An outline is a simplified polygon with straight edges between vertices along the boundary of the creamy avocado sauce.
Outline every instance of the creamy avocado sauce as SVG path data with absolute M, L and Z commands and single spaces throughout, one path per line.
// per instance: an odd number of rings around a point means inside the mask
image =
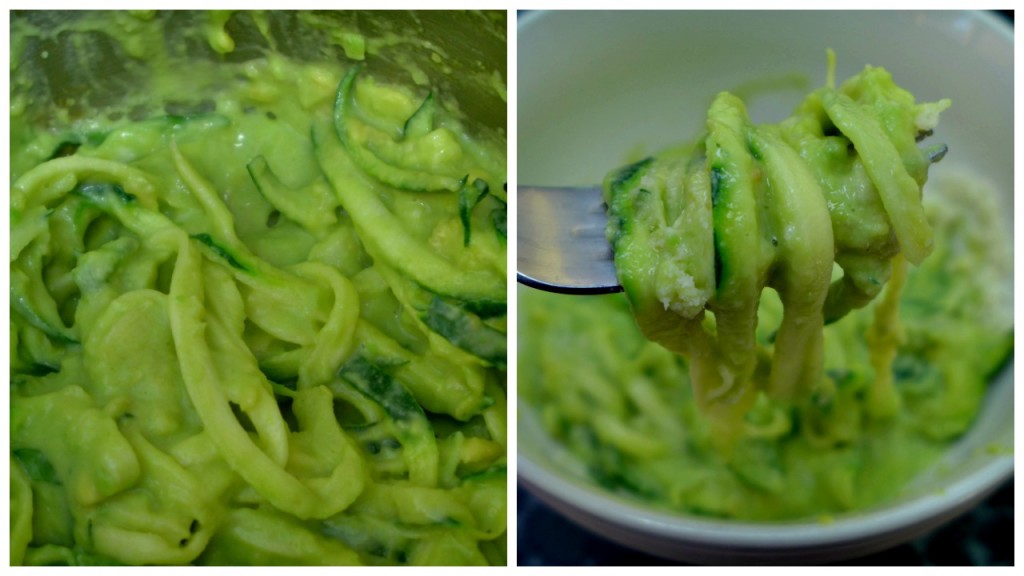
M 505 483 L 505 160 L 503 135 L 466 118 L 448 84 L 371 56 L 389 52 L 403 32 L 392 29 L 382 40 L 330 15 L 214 12 L 195 14 L 138 12 L 12 22 L 12 47 L 21 68 L 12 71 L 11 156 L 11 564 L 505 564 Z M 315 37 L 338 49 L 300 58 L 278 45 Z M 79 71 L 65 77 L 72 87 L 43 85 L 58 79 L 44 61 L 52 57 Z M 104 77 L 96 60 L 120 53 L 125 60 L 103 64 L 138 74 L 130 87 L 117 72 Z M 309 25 L 305 39 L 280 34 L 281 27 Z M 402 47 L 414 51 L 430 44 L 407 33 Z M 88 88 L 104 81 L 121 84 L 105 92 Z
M 707 113 L 707 133 L 693 144 L 676 147 L 613 172 L 606 178 L 605 195 L 609 213 L 608 236 L 614 250 L 616 270 L 642 330 L 650 338 L 689 358 L 698 403 L 722 422 L 723 434 L 751 405 L 759 387 L 774 398 L 792 401 L 805 397 L 820 384 L 822 361 L 821 327 L 874 300 L 891 275 L 901 276 L 905 260 L 918 265 L 931 251 L 932 235 L 920 201 L 929 163 L 944 156 L 945 148 L 919 150 L 915 141 L 934 130 L 940 114 L 951 102 L 919 103 L 883 69 L 870 66 L 835 89 L 832 82 L 807 96 L 791 117 L 775 125 L 754 125 L 742 100 L 726 91 L 716 96 Z M 759 355 L 755 335 L 759 295 L 767 287 L 779 294 L 785 311 L 775 337 L 767 380 L 755 383 Z M 879 412 L 896 410 L 892 389 L 884 380 L 871 390 L 872 404 Z M 891 362 L 892 347 L 885 335 L 896 328 L 883 326 L 873 350 L 879 363 Z M 881 314 L 879 324 L 892 324 L 892 314 Z
M 990 379 L 1012 352 L 1012 299 L 1007 282 L 1012 270 L 1008 235 L 991 193 L 975 174 L 952 174 L 929 183 L 925 206 L 935 233 L 935 252 L 919 267 L 909 269 L 900 301 L 901 342 L 892 365 L 893 384 L 900 400 L 900 412 L 889 418 L 873 418 L 867 392 L 876 379 L 866 335 L 874 322 L 875 302 L 824 329 L 824 382 L 808 401 L 797 405 L 773 400 L 760 391 L 742 420 L 731 450 L 722 451 L 713 419 L 696 405 L 687 361 L 644 337 L 637 327 L 627 298 L 621 294 L 581 298 L 520 289 L 519 391 L 549 431 L 583 461 L 592 477 L 604 487 L 674 511 L 719 517 L 758 520 L 823 517 L 871 507 L 898 496 L 911 479 L 940 456 L 972 424 Z M 756 339 L 760 347 L 769 348 L 783 311 L 777 295 L 765 290 L 760 301 Z
M 947 175 L 921 193 L 929 166 L 944 149 L 916 144 L 933 130 L 949 101 L 919 104 L 884 69 L 869 67 L 835 89 L 833 80 L 809 95 L 789 118 L 776 125 L 753 125 L 736 95 L 720 93 L 708 110 L 707 132 L 691 144 L 679 145 L 610 173 L 605 183 L 609 217 L 608 234 L 624 295 L 575 298 L 520 289 L 519 390 L 549 431 L 579 456 L 593 478 L 606 487 L 676 511 L 757 521 L 820 517 L 866 508 L 893 498 L 973 423 L 989 380 L 1013 350 L 1010 241 L 991 193 L 975 174 Z

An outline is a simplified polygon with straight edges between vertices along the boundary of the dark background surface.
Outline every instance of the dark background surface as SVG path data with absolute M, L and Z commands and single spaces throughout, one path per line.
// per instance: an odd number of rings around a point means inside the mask
M 1014 565 L 1014 489 L 1012 478 L 981 504 L 963 516 L 916 540 L 876 554 L 839 563 L 843 565 L 897 565 L 954 566 L 987 565 L 1005 566 Z M 576 526 L 522 488 L 518 488 L 518 552 L 517 563 L 521 566 L 554 565 L 596 565 L 615 566 L 668 565 L 672 562 L 621 546 Z M 1014 10 L 995 11 L 1014 24 Z
M 916 540 L 879 553 L 838 563 L 842 565 L 895 566 L 1014 566 L 1014 504 L 1013 481 L 1010 480 L 976 508 L 945 526 Z M 567 566 L 619 566 L 672 565 L 677 563 L 629 549 L 582 529 L 560 515 L 523 489 L 518 488 L 518 566 L 554 565 Z

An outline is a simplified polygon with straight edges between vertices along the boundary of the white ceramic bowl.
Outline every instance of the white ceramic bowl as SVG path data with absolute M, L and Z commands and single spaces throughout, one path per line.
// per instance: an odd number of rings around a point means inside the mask
M 758 96 L 748 102 L 755 123 L 784 119 L 807 90 L 824 82 L 827 47 L 838 54 L 837 80 L 843 80 L 869 63 L 885 67 L 922 102 L 948 97 L 954 100 L 933 140 L 949 143 L 950 154 L 931 174 L 967 168 L 987 177 L 1000 196 L 1011 231 L 1013 198 L 1013 28 L 988 13 L 938 12 L 679 12 L 576 12 L 530 13 L 520 18 L 518 28 L 518 176 L 520 184 L 575 185 L 598 183 L 607 170 L 639 152 L 650 152 L 698 133 L 710 98 L 720 90 L 755 86 Z M 942 461 L 920 475 L 897 501 L 840 517 L 833 522 L 746 523 L 668 514 L 633 500 L 605 492 L 588 479 L 582 464 L 547 435 L 528 404 L 519 402 L 518 479 L 537 496 L 584 527 L 623 544 L 668 558 L 699 563 L 813 563 L 839 560 L 873 552 L 905 542 L 966 511 L 1013 474 L 1013 369 L 1012 364 L 995 379 L 974 427 L 950 449 Z M 809 85 L 794 84 L 794 73 L 808 78 Z M 990 450 L 991 445 L 1011 448 L 1003 451 Z

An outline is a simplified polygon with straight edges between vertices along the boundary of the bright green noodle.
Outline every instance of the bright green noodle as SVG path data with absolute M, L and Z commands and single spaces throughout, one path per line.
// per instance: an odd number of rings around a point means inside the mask
M 871 506 L 890 498 L 972 424 L 990 378 L 1006 360 L 1013 346 L 1010 242 L 991 191 L 971 175 L 935 181 L 925 199 L 921 193 L 935 149 L 919 150 L 915 139 L 932 129 L 948 101 L 918 105 L 883 69 L 869 67 L 837 89 L 829 85 L 810 94 L 791 117 L 777 125 L 754 125 L 736 96 L 720 93 L 709 108 L 706 134 L 694 144 L 675 147 L 612 173 L 605 182 L 616 268 L 625 294 L 582 298 L 520 290 L 519 391 L 546 428 L 582 460 L 592 477 L 604 486 L 674 510 L 719 517 L 772 520 L 828 515 Z
M 792 402 L 804 398 L 821 385 L 823 360 L 822 327 L 871 301 L 886 283 L 896 254 L 916 265 L 932 250 L 932 235 L 920 200 L 931 152 L 914 146 L 917 137 L 932 130 L 949 101 L 919 105 L 884 69 L 868 67 L 838 88 L 828 85 L 809 94 L 791 117 L 776 125 L 753 125 L 741 100 L 725 91 L 714 99 L 707 114 L 707 132 L 696 145 L 678 147 L 609 174 L 604 192 L 610 214 L 608 231 L 620 280 L 645 336 L 689 358 L 694 395 L 702 408 L 714 415 L 724 441 L 762 389 L 775 399 Z M 773 351 L 767 366 L 755 341 L 759 300 L 765 287 L 778 292 L 785 313 L 773 337 Z M 833 281 L 833 264 L 837 264 L 842 276 Z
M 591 478 L 606 488 L 672 511 L 708 516 L 756 520 L 827 517 L 876 505 L 898 496 L 913 476 L 938 459 L 973 423 L 991 379 L 1012 353 L 1012 259 L 1005 219 L 994 202 L 995 191 L 982 184 L 974 173 L 936 178 L 929 186 L 925 209 L 935 233 L 935 252 L 918 267 L 907 267 L 904 290 L 893 299 L 895 275 L 877 301 L 824 328 L 824 379 L 808 399 L 792 403 L 774 399 L 759 391 L 738 424 L 729 450 L 721 449 L 721 429 L 699 403 L 687 361 L 646 338 L 636 326 L 630 303 L 622 294 L 581 298 L 520 289 L 519 393 L 547 431 L 580 459 Z M 783 305 L 775 292 L 765 290 L 760 301 L 755 343 L 762 352 L 754 377 L 766 382 L 774 333 L 783 320 Z M 899 410 L 889 410 L 894 398 Z M 884 358 L 890 345 L 893 358 Z
M 84 29 L 98 25 L 160 70 L 133 112 L 75 117 L 65 111 L 46 124 L 32 118 L 25 91 L 12 113 L 11 241 L 11 563 L 23 564 L 505 564 L 506 514 L 504 141 L 471 132 L 449 95 L 377 79 L 373 65 L 331 60 L 302 62 L 270 50 L 237 63 L 199 60 L 176 64 L 159 17 L 144 13 L 77 22 Z M 212 14 L 197 27 L 220 54 L 236 49 L 227 23 L 268 29 L 267 14 Z M 21 20 L 14 27 L 23 48 L 52 37 Z M 485 193 L 466 211 L 465 183 Z M 376 51 L 381 45 L 347 30 L 346 51 L 355 39 Z M 153 101 L 186 108 L 168 114 Z

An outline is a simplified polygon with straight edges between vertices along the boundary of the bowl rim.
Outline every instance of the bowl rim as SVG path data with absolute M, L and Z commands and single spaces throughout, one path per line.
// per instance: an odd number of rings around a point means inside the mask
M 817 518 L 760 522 L 704 517 L 655 509 L 654 505 L 630 501 L 628 497 L 609 492 L 583 480 L 572 481 L 549 470 L 519 452 L 517 458 L 518 477 L 533 494 L 541 492 L 589 515 L 607 520 L 631 531 L 708 545 L 751 548 L 809 547 L 826 546 L 854 540 L 863 540 L 906 529 L 974 502 L 989 493 L 1013 474 L 1013 454 L 995 457 L 974 472 L 948 486 L 945 490 L 929 492 L 908 500 L 839 516 L 826 522 Z

